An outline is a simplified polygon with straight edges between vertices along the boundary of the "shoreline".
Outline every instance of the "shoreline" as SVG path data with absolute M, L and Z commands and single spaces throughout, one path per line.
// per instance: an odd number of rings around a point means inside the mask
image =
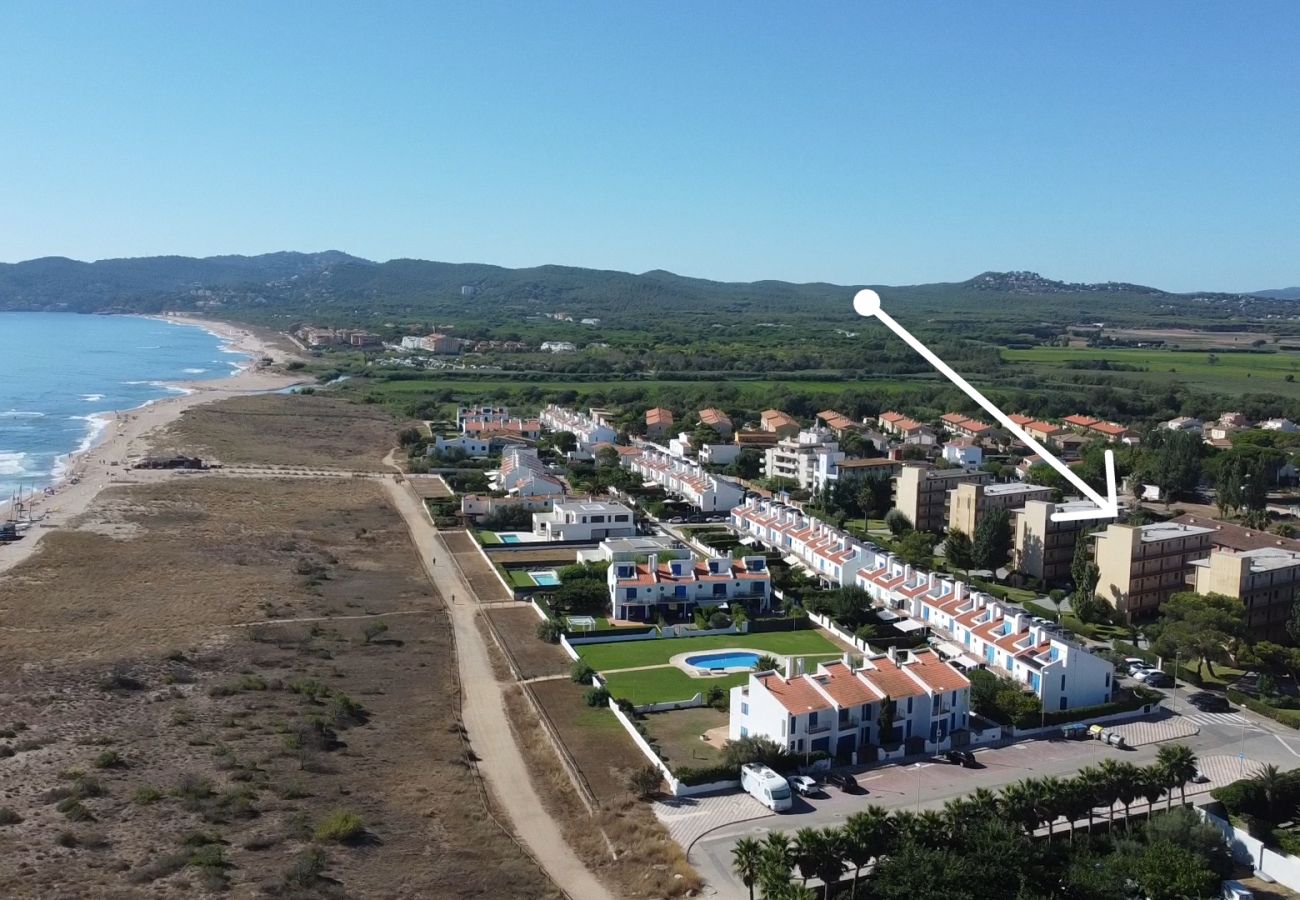
M 304 383 L 304 379 L 263 367 L 261 360 L 269 357 L 275 365 L 295 359 L 249 330 L 230 323 L 184 315 L 161 315 L 147 317 L 181 326 L 200 327 L 224 342 L 221 350 L 241 353 L 248 362 L 226 376 L 200 381 L 166 383 L 166 389 L 185 392 L 157 398 L 131 409 L 105 414 L 103 426 L 90 444 L 67 455 L 47 491 L 34 494 L 29 501 L 32 521 L 24 537 L 15 542 L 0 543 L 0 574 L 31 555 L 44 535 L 84 513 L 102 489 L 111 485 L 144 482 L 129 466 L 130 461 L 156 449 L 157 433 L 178 419 L 183 412 L 195 406 L 229 398 L 271 392 Z M 0 501 L 0 523 L 8 521 L 13 513 L 11 500 Z

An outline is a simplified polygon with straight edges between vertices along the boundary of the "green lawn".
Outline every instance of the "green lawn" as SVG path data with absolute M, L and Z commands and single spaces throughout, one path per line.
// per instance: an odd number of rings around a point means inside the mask
M 514 587 L 528 588 L 536 587 L 536 583 L 526 571 L 518 570 L 507 570 L 508 580 Z
M 614 674 L 607 677 L 607 687 L 615 698 L 628 700 L 637 705 L 678 700 L 689 700 L 697 693 L 703 693 L 716 684 L 726 690 L 736 685 L 745 684 L 749 676 L 747 672 L 708 678 L 693 678 L 673 665 L 666 667 Z
M 503 543 L 495 532 L 483 530 L 476 532 L 481 544 L 486 545 L 497 545 Z
M 794 655 L 835 654 L 841 652 L 839 647 L 815 630 L 729 635 L 708 635 L 692 638 L 654 639 L 627 642 L 583 645 L 574 649 L 598 671 L 667 664 L 674 655 L 685 652 L 704 652 L 727 648 L 749 648 L 782 656 Z

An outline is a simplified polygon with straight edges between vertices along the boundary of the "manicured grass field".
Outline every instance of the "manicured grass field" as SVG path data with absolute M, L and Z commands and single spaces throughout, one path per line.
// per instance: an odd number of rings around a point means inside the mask
M 607 688 L 616 699 L 626 699 L 637 705 L 690 699 L 697 693 L 703 693 L 716 684 L 725 690 L 748 681 L 749 673 L 738 673 L 710 678 L 693 678 L 673 665 L 659 668 L 619 673 L 607 677 Z
M 1150 384 L 1165 384 L 1176 381 L 1223 393 L 1272 392 L 1291 397 L 1300 397 L 1300 353 L 1285 351 L 1267 353 L 1217 352 L 1206 350 L 1185 351 L 1141 349 L 1069 348 L 1038 347 L 1029 349 L 1008 349 L 1001 351 L 1004 361 L 1024 363 L 1044 374 L 1104 374 L 1135 383 Z M 1079 360 L 1102 361 L 1132 367 L 1141 371 L 1105 371 L 1066 368 L 1066 363 Z M 1288 375 L 1293 376 L 1293 382 L 1285 381 Z
M 667 664 L 672 657 L 682 652 L 697 652 L 702 653 L 725 648 L 749 648 L 782 656 L 789 655 L 834 654 L 841 652 L 840 648 L 814 629 L 799 631 L 756 634 L 710 635 L 692 638 L 654 639 L 614 643 L 582 645 L 574 649 L 598 671 Z
M 495 532 L 481 530 L 476 533 L 481 543 L 485 545 L 500 545 L 502 542 Z
M 508 579 L 513 586 L 524 588 L 534 588 L 536 584 L 532 577 L 526 571 L 512 570 L 507 570 Z

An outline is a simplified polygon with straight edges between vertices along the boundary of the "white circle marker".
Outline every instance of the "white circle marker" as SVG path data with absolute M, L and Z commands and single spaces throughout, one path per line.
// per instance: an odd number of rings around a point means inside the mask
M 855 310 L 860 316 L 869 317 L 876 315 L 881 310 L 881 299 L 876 291 L 869 289 L 863 289 L 854 294 L 853 305 Z

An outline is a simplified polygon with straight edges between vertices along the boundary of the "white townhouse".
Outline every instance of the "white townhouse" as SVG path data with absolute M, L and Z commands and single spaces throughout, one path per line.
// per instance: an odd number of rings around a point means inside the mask
M 950 748 L 953 734 L 968 728 L 970 681 L 931 650 L 908 651 L 891 648 L 887 654 L 867 657 L 855 669 L 853 657 L 846 653 L 842 660 L 820 664 L 813 673 L 802 673 L 797 668 L 801 661 L 788 660 L 784 672 L 751 673 L 747 683 L 731 689 L 729 739 L 758 735 L 768 737 L 795 753 L 826 751 L 841 761 L 864 762 L 875 759 L 875 747 L 911 742 L 932 753 Z M 887 705 L 890 714 L 881 715 Z
M 462 434 L 451 437 L 439 436 L 435 437 L 435 445 L 427 450 L 427 456 L 441 455 L 451 450 L 458 450 L 464 453 L 467 457 L 484 458 L 490 455 L 490 447 L 488 439 L 466 434 Z
M 636 526 L 632 510 L 621 503 L 589 500 L 582 501 L 556 502 L 549 512 L 533 514 L 533 533 L 549 541 L 569 541 L 598 542 L 608 538 L 632 537 L 636 535 Z
M 485 405 L 473 405 L 471 406 L 459 406 L 457 412 L 457 428 L 463 432 L 469 423 L 488 424 L 497 424 L 509 421 L 512 417 L 507 406 Z
M 618 620 L 642 622 L 690 620 L 698 607 L 740 604 L 754 613 L 768 608 L 771 596 L 770 576 L 764 556 L 749 556 L 734 560 L 731 555 L 701 559 L 692 558 L 689 553 L 661 561 L 660 552 L 649 553 L 646 564 L 631 560 L 616 560 L 610 565 L 607 575 L 613 617 Z
M 604 421 L 604 417 L 593 411 L 588 414 L 577 412 L 557 405 L 551 404 L 541 411 L 539 419 L 541 425 L 552 432 L 569 432 L 574 434 L 581 449 L 588 450 L 595 444 L 602 442 L 613 443 L 617 436 L 616 430 Z
M 962 585 L 942 598 L 921 597 L 919 617 L 937 633 L 945 635 L 961 648 L 964 654 L 993 670 L 1027 686 L 1041 701 L 1046 712 L 1102 705 L 1111 701 L 1114 677 L 1112 664 L 1074 642 L 1060 637 L 1031 622 L 1027 612 L 1004 605 L 993 597 L 979 592 L 969 596 Z
M 828 583 L 837 586 L 852 585 L 858 570 L 874 561 L 878 553 L 876 549 L 843 532 L 797 510 L 769 500 L 750 498 L 731 510 L 731 524 L 737 531 L 762 545 L 779 551 Z
M 953 465 L 968 469 L 979 468 L 983 461 L 983 450 L 979 445 L 968 439 L 960 438 L 945 442 L 942 451 L 942 456 L 945 461 Z
M 667 492 L 679 497 L 702 511 L 719 511 L 732 509 L 743 500 L 745 491 L 739 484 L 708 472 L 696 462 L 675 456 L 657 445 L 646 442 L 640 445 L 640 453 L 621 456 L 620 464 L 641 476 L 643 481 L 659 485 Z
M 522 482 L 537 476 L 549 475 L 547 467 L 538 456 L 536 450 L 529 448 L 506 448 L 503 452 L 500 465 L 491 478 L 494 488 L 509 493 L 514 493 Z

